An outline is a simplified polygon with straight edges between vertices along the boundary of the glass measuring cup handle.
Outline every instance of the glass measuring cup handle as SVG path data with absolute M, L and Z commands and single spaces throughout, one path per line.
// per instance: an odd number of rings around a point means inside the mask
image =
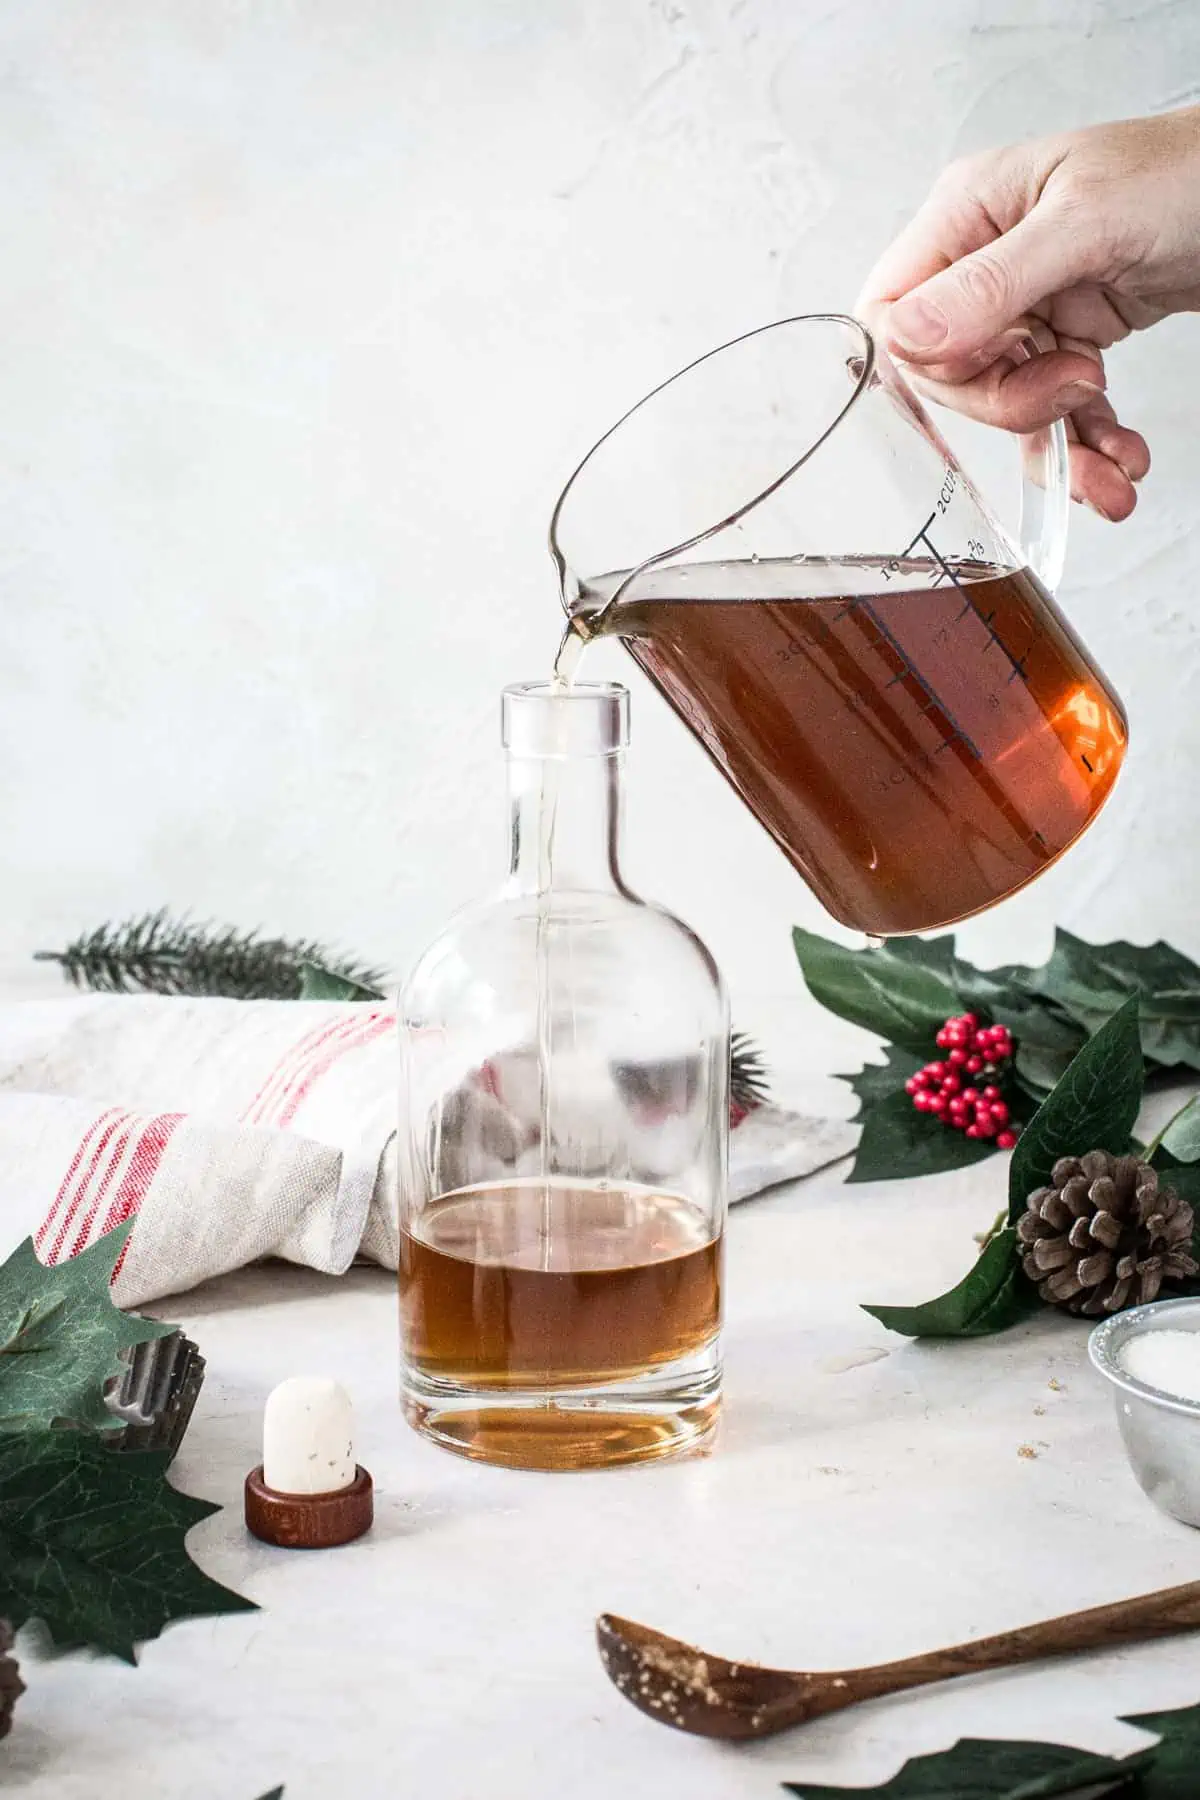
M 1022 437 L 1022 483 L 1018 534 L 1025 561 L 1043 585 L 1053 595 L 1060 583 L 1064 571 L 1070 502 L 1068 444 L 1064 422 L 1058 419 L 1050 427 Z M 1010 352 L 1025 361 L 1042 352 L 1032 334 Z

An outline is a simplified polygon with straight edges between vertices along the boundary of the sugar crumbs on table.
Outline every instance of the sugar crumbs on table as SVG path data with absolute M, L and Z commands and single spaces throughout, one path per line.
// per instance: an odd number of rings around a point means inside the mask
M 1121 1349 L 1119 1359 L 1123 1370 L 1135 1379 L 1179 1399 L 1200 1402 L 1200 1331 L 1165 1329 L 1141 1332 L 1130 1338 Z
M 1020 1458 L 1028 1460 L 1037 1460 L 1038 1452 L 1031 1444 L 1024 1444 L 1018 1447 L 1017 1453 Z

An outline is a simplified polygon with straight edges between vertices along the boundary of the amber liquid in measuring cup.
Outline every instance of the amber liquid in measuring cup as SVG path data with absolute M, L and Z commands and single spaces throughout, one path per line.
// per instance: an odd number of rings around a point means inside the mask
M 605 607 L 624 575 L 608 576 L 582 591 L 567 638 L 617 634 L 834 918 L 873 937 L 911 933 L 959 921 L 1017 891 L 1049 867 L 1090 823 L 1116 780 L 1126 746 L 1127 724 L 1120 702 L 1032 572 L 974 562 L 866 557 L 699 563 L 645 571 L 616 605 Z

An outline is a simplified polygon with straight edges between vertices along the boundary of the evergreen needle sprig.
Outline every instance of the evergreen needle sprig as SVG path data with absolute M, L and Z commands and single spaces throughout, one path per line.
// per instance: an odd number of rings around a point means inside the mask
M 99 992 L 284 999 L 300 999 L 304 966 L 318 966 L 347 981 L 366 988 L 377 988 L 384 978 L 382 972 L 311 941 L 290 939 L 171 915 L 165 908 L 117 923 L 106 923 L 73 939 L 63 950 L 38 952 L 34 960 L 56 962 L 75 986 Z
M 763 1056 L 760 1050 L 746 1033 L 734 1031 L 731 1037 L 731 1070 L 730 1095 L 734 1104 L 751 1111 L 769 1098 L 769 1076 Z

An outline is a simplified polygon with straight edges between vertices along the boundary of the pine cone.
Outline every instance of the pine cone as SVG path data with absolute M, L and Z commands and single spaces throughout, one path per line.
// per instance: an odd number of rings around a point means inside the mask
M 8 1654 L 14 1641 L 12 1628 L 6 1620 L 0 1619 L 0 1738 L 5 1737 L 11 1729 L 13 1709 L 18 1698 L 26 1689 L 20 1677 L 16 1660 Z
M 1033 1192 L 1016 1227 L 1023 1268 L 1044 1300 L 1079 1315 L 1095 1316 L 1154 1301 L 1164 1280 L 1181 1279 L 1199 1272 L 1191 1252 L 1193 1209 L 1170 1188 L 1159 1184 L 1158 1172 L 1134 1155 L 1116 1157 L 1099 1150 L 1058 1160 L 1052 1170 L 1052 1185 Z

